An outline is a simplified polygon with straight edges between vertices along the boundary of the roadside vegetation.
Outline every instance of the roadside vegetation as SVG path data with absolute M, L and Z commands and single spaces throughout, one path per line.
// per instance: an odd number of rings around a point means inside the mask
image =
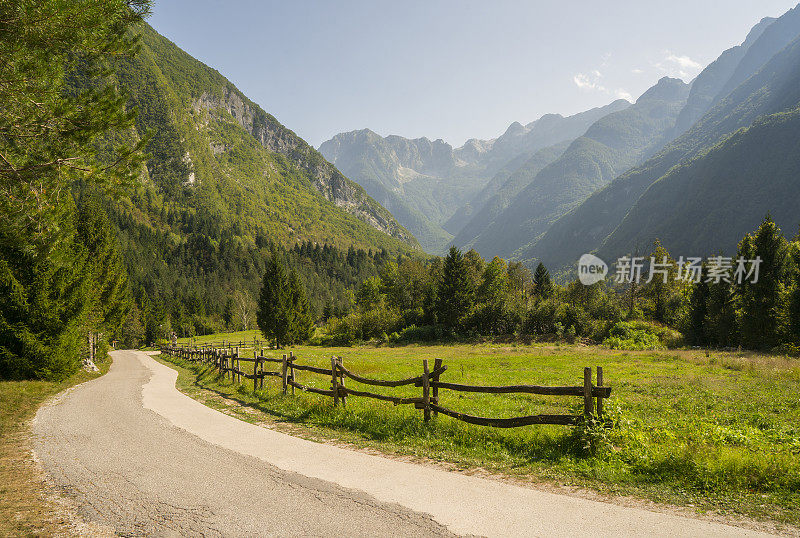
M 349 369 L 362 375 L 384 379 L 397 379 L 421 374 L 421 359 L 442 358 L 449 369 L 441 376 L 444 382 L 490 385 L 513 384 L 580 385 L 583 366 L 604 366 L 606 383 L 614 391 L 605 406 L 612 427 L 580 426 L 533 426 L 506 430 L 472 426 L 440 415 L 426 425 L 414 406 L 401 406 L 350 396 L 346 409 L 333 408 L 330 398 L 299 392 L 283 397 L 278 378 L 265 380 L 265 388 L 255 393 L 247 381 L 235 386 L 210 367 L 165 357 L 180 372 L 178 388 L 209 405 L 223 408 L 245 420 L 270 422 L 301 427 L 290 431 L 295 434 L 342 440 L 360 446 L 447 463 L 462 469 L 480 468 L 524 480 L 583 487 L 609 494 L 627 494 L 728 515 L 740 515 L 798 525 L 800 521 L 800 363 L 789 357 L 742 352 L 670 351 L 620 351 L 580 345 L 455 344 L 433 345 L 328 347 L 300 346 L 291 348 L 301 363 L 326 367 L 332 355 L 341 356 Z M 539 413 L 580 412 L 580 398 L 458 393 L 440 391 L 441 404 L 458 411 L 485 416 L 502 417 Z M 330 388 L 330 379 L 306 372 L 298 372 L 299 382 L 320 388 Z M 391 389 L 393 395 L 416 396 L 419 388 Z M 253 339 L 253 332 L 223 335 L 229 340 Z M 360 385 L 348 379 L 348 386 L 358 389 Z

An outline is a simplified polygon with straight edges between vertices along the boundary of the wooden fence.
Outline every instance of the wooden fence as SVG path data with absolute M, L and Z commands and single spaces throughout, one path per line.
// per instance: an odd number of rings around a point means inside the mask
M 495 394 L 509 394 L 518 393 L 553 396 L 571 396 L 583 398 L 583 417 L 599 416 L 603 415 L 603 400 L 610 397 L 612 387 L 604 386 L 602 366 L 596 368 L 596 383 L 593 382 L 593 372 L 591 367 L 584 368 L 583 384 L 574 386 L 544 386 L 532 385 L 478 386 L 444 382 L 439 378 L 448 369 L 441 359 L 436 359 L 431 370 L 427 359 L 422 360 L 422 373 L 414 377 L 397 380 L 382 380 L 363 377 L 346 368 L 341 357 L 330 357 L 330 369 L 300 364 L 291 351 L 279 358 L 265 357 L 262 352 L 254 351 L 252 358 L 240 356 L 240 347 L 219 348 L 207 345 L 198 347 L 178 346 L 161 346 L 161 352 L 193 362 L 203 362 L 213 365 L 221 375 L 235 382 L 242 382 L 242 378 L 252 380 L 254 391 L 262 388 L 266 377 L 280 377 L 284 395 L 296 389 L 333 398 L 333 406 L 345 405 L 349 396 L 366 397 L 391 402 L 395 405 L 411 405 L 423 411 L 423 417 L 426 422 L 440 413 L 471 424 L 503 428 L 540 424 L 573 425 L 581 418 L 574 415 L 555 415 L 543 414 L 504 418 L 490 418 L 461 413 L 440 405 L 439 390 Z M 345 385 L 347 379 L 366 385 L 392 388 L 411 385 L 421 389 L 421 397 L 399 397 L 350 388 Z M 296 374 L 301 371 L 324 376 L 330 379 L 330 389 L 322 389 L 298 383 Z M 248 373 L 241 368 L 241 362 L 253 363 L 252 373 Z M 276 364 L 277 370 L 264 369 L 269 364 Z

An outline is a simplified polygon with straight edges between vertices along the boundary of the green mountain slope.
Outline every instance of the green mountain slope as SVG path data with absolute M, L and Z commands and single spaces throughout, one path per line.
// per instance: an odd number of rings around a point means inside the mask
M 150 301 L 161 305 L 157 309 L 174 309 L 171 319 L 185 319 L 186 305 L 194 305 L 188 315 L 201 320 L 217 317 L 236 292 L 243 291 L 255 298 L 270 243 L 287 247 L 308 242 L 338 247 L 340 253 L 353 248 L 380 253 L 383 257 L 400 253 L 420 253 L 417 241 L 359 186 L 348 179 L 309 145 L 248 99 L 215 70 L 199 62 L 147 26 L 141 27 L 141 52 L 134 57 L 119 59 L 117 80 L 138 112 L 135 132 L 119 134 L 136 138 L 148 136 L 146 166 L 134 193 L 107 207 L 119 231 L 119 238 L 135 294 L 141 304 Z M 314 299 L 318 306 L 328 300 L 346 302 L 344 287 L 333 290 L 337 274 L 323 275 L 330 289 Z M 148 319 L 163 319 L 164 313 L 150 313 Z M 360 257 L 373 260 L 368 251 Z M 311 266 L 300 273 L 311 275 Z
M 739 65 L 751 46 L 776 19 L 767 17 L 763 19 L 751 29 L 743 43 L 725 51 L 713 62 L 706 67 L 694 80 L 686 104 L 676 120 L 676 134 L 680 135 L 687 130 L 706 113 L 736 71 Z
M 363 189 L 345 177 L 309 145 L 248 99 L 216 71 L 196 60 L 147 26 L 142 28 L 142 51 L 134 58 L 120 63 L 119 82 L 140 112 L 137 127 L 140 137 L 150 130 L 152 137 L 147 149 L 151 156 L 147 164 L 148 184 L 168 203 L 179 205 L 211 228 L 239 227 L 238 235 L 253 237 L 262 233 L 279 243 L 292 243 L 306 239 L 327 240 L 340 245 L 379 246 L 413 249 L 415 241 L 393 218 L 389 212 L 367 196 Z
M 554 223 L 543 237 L 526 252 L 526 257 L 539 259 L 550 267 L 558 268 L 573 262 L 582 254 L 596 249 L 614 230 L 648 187 L 679 163 L 686 162 L 738 129 L 748 126 L 760 115 L 771 114 L 794 107 L 798 93 L 797 63 L 800 59 L 800 52 L 795 45 L 770 58 L 757 74 L 751 76 L 746 82 L 722 99 L 689 130 L 645 163 L 616 179 L 606 187 L 596 192 L 577 208 Z M 762 38 L 770 45 L 759 48 L 775 48 L 777 35 L 786 41 L 786 26 L 791 25 L 800 34 L 800 10 L 795 8 L 767 27 L 762 34 L 751 46 L 755 46 Z M 736 69 L 728 69 L 732 76 Z M 718 67 L 711 63 L 710 70 Z
M 750 230 L 755 229 L 768 212 L 785 231 L 797 230 L 800 220 L 800 108 L 791 111 L 760 118 L 749 127 L 738 131 L 718 145 L 687 163 L 675 168 L 648 188 L 615 231 L 605 241 L 599 249 L 599 257 L 609 260 L 633 251 L 647 252 L 654 238 L 659 238 L 664 246 L 676 256 L 705 256 L 720 252 L 734 255 L 738 241 Z
M 628 101 L 618 100 L 613 103 L 565 118 L 556 114 L 549 114 L 525 126 L 515 121 L 498 139 L 488 140 L 471 139 L 460 148 L 454 148 L 440 140 L 432 141 L 426 138 L 408 139 L 398 136 L 382 137 L 368 129 L 339 134 L 320 145 L 320 152 L 348 176 L 362 185 L 371 196 L 390 209 L 397 219 L 416 236 L 426 251 L 440 253 L 470 217 L 472 208 L 480 207 L 504 182 L 512 173 L 536 152 L 551 145 L 578 137 L 599 118 L 629 106 Z
M 479 235 L 511 204 L 515 197 L 526 187 L 531 183 L 540 171 L 560 157 L 569 146 L 572 141 L 565 141 L 538 151 L 509 175 L 499 172 L 488 186 L 482 190 L 482 197 L 476 197 L 484 200 L 471 217 L 464 225 L 453 241 L 456 245 L 465 245 L 470 243 Z M 500 186 L 494 185 L 499 176 L 506 179 Z
M 479 235 L 465 246 L 474 248 L 484 256 L 517 256 L 543 233 L 552 222 L 563 215 L 613 178 L 651 155 L 665 144 L 688 94 L 688 86 L 679 80 L 665 77 L 641 96 L 634 105 L 605 117 L 594 123 L 584 135 L 574 141 L 560 158 L 540 171 L 533 180 L 495 220 Z
M 499 201 L 493 198 L 506 183 L 513 174 L 519 170 L 516 180 L 500 198 L 504 198 L 513 191 L 518 192 L 525 185 L 518 182 L 521 178 L 534 176 L 531 172 L 536 166 L 527 171 L 520 169 L 541 150 L 557 145 L 568 143 L 584 133 L 594 122 L 607 115 L 624 109 L 630 106 L 629 102 L 623 99 L 618 99 L 608 105 L 592 109 L 566 117 L 556 114 L 548 114 L 524 127 L 517 123 L 512 125 L 503 136 L 494 141 L 491 150 L 484 160 L 488 172 L 495 173 L 490 181 L 463 206 L 459 207 L 443 226 L 447 230 L 457 236 L 455 242 L 459 244 L 465 243 L 479 234 L 491 220 L 486 221 L 483 215 L 484 208 L 489 209 L 489 205 Z M 507 206 L 509 200 L 503 200 L 501 209 L 498 205 L 489 211 L 494 214 Z M 469 230 L 462 230 L 474 217 L 476 221 L 470 224 Z M 498 163 L 505 163 L 498 169 Z M 516 189 L 513 185 L 521 187 Z

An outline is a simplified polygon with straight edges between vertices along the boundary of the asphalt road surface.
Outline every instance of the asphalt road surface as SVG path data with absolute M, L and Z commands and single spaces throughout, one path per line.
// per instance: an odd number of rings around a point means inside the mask
M 726 525 L 562 495 L 408 463 L 296 438 L 264 427 L 246 423 L 197 403 L 174 388 L 177 372 L 137 351 L 117 351 L 108 374 L 65 392 L 38 412 L 33 427 L 35 453 L 58 489 L 75 502 L 84 518 L 126 536 L 433 536 L 453 534 L 495 536 L 758 536 L 756 532 Z

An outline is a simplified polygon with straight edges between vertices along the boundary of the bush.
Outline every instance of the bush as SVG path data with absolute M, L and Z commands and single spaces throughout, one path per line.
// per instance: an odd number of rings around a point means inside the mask
M 348 346 L 360 341 L 376 338 L 385 338 L 385 335 L 394 332 L 399 322 L 399 317 L 397 313 L 383 306 L 365 311 L 350 314 L 342 318 L 331 318 L 326 325 L 327 338 L 323 338 L 323 343 L 327 344 Z
M 664 333 L 663 327 L 641 321 L 617 322 L 611 329 L 609 337 L 604 340 L 603 344 L 612 349 L 633 350 L 646 350 L 663 349 L 665 346 L 660 335 Z
M 436 327 L 429 325 L 421 326 L 412 325 L 401 330 L 396 339 L 395 342 L 399 343 L 420 342 L 428 342 L 436 340 L 439 336 Z

